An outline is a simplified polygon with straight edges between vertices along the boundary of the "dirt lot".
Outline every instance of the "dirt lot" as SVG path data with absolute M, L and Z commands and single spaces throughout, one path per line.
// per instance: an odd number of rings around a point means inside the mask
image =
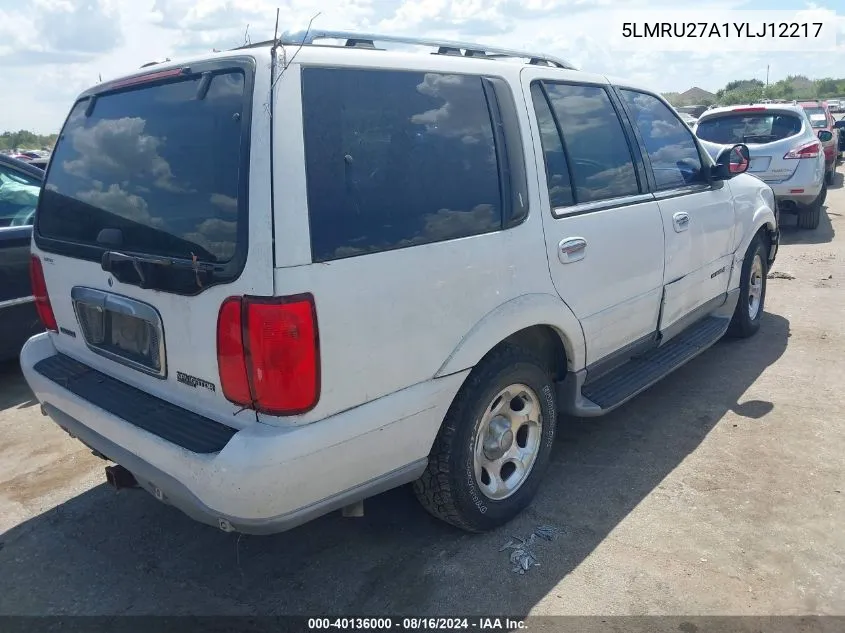
M 103 464 L 41 416 L 14 363 L 0 368 L 0 611 L 4 614 L 201 614 L 538 614 L 845 614 L 845 288 L 845 192 L 839 175 L 820 228 L 810 232 L 796 231 L 792 217 L 785 218 L 783 245 L 769 287 L 762 331 L 752 340 L 721 343 L 608 418 L 565 424 L 544 489 L 530 510 L 506 529 L 484 536 L 467 536 L 429 518 L 404 488 L 368 501 L 365 519 L 344 519 L 334 514 L 287 534 L 271 537 L 239 537 L 198 525 L 141 491 L 114 492 L 103 483 Z M 542 523 L 560 527 L 561 536 L 534 549 L 542 565 L 521 576 L 512 572 L 507 553 L 498 551 L 511 535 L 525 536 Z

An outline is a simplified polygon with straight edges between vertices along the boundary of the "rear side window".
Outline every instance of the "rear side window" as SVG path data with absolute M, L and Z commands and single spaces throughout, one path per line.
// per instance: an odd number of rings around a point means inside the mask
M 481 77 L 431 73 L 354 69 L 304 68 L 302 75 L 302 91 L 306 168 L 312 254 L 313 261 L 324 261 L 474 235 L 502 229 L 503 209 L 496 147 L 489 106 Z
M 203 79 L 200 75 L 99 96 L 91 106 L 86 99 L 75 104 L 54 152 L 37 220 L 40 237 L 96 247 L 102 229 L 117 229 L 122 237 L 121 251 L 221 263 L 231 261 L 236 251 L 241 200 L 240 178 L 244 175 L 241 140 L 245 98 L 243 71 L 223 71 Z M 204 94 L 203 81 L 210 81 Z
M 603 87 L 543 82 L 560 129 L 568 156 L 575 188 L 576 202 L 582 203 L 638 194 L 640 190 L 632 157 L 621 122 L 607 92 Z
M 654 173 L 657 189 L 668 189 L 706 182 L 702 172 L 702 164 L 694 138 L 688 126 L 684 123 L 662 102 L 655 96 L 631 90 L 621 89 L 620 93 L 641 136 Z
M 789 113 L 765 112 L 758 113 L 741 113 L 713 116 L 699 121 L 696 131 L 697 136 L 706 141 L 723 144 L 752 143 L 761 144 L 773 142 L 785 139 L 800 133 L 802 126 L 802 121 L 797 115 Z
M 531 87 L 532 100 L 537 118 L 545 161 L 548 188 L 550 203 L 552 209 L 574 205 L 574 199 L 569 171 L 563 145 L 551 109 L 540 84 L 535 82 Z
M 808 117 L 813 128 L 824 128 L 828 126 L 827 114 L 824 108 L 818 107 L 805 107 L 804 110 Z

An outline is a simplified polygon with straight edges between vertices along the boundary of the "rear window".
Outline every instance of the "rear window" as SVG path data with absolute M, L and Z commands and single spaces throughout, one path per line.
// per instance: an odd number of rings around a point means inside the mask
M 242 168 L 242 121 L 245 104 L 245 74 L 240 70 L 228 70 L 214 74 L 194 75 L 180 80 L 97 96 L 92 108 L 88 99 L 76 103 L 55 148 L 37 218 L 39 236 L 56 241 L 103 247 L 97 240 L 102 229 L 118 229 L 122 235 L 122 251 L 225 264 L 234 257 L 238 241 L 239 207 L 243 206 L 240 183 Z
M 808 117 L 813 128 L 823 128 L 827 127 L 827 116 L 825 110 L 819 107 L 805 107 L 804 110 Z
M 760 144 L 773 142 L 788 138 L 797 134 L 801 131 L 802 123 L 800 118 L 792 114 L 760 112 L 762 113 L 741 113 L 710 117 L 699 121 L 696 131 L 697 136 L 706 141 L 723 144 L 751 143 Z

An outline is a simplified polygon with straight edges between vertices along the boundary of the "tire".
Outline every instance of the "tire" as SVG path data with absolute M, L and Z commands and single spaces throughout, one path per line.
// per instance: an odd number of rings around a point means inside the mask
M 800 229 L 812 230 L 817 228 L 820 222 L 821 210 L 821 202 L 814 202 L 809 209 L 800 211 L 797 220 L 797 224 Z
M 766 246 L 761 236 L 757 235 L 750 244 L 743 262 L 741 276 L 739 295 L 735 311 L 728 329 L 728 335 L 738 338 L 747 338 L 754 335 L 759 329 L 765 305 L 766 281 L 768 272 Z M 756 296 L 756 304 L 751 300 Z
M 529 350 L 509 345 L 504 345 L 495 350 L 472 371 L 450 406 L 430 453 L 428 467 L 414 485 L 415 494 L 427 511 L 436 517 L 468 532 L 484 532 L 505 524 L 519 514 L 533 500 L 547 466 L 556 431 L 557 413 L 555 391 L 549 368 Z M 497 461 L 492 460 L 507 447 L 523 451 L 523 469 L 517 468 L 507 453 Z M 508 420 L 507 413 L 518 415 L 520 402 L 527 419 L 536 418 L 539 423 Z M 492 491 L 494 482 L 501 482 L 498 499 Z M 518 426 L 518 430 L 508 446 L 508 433 Z M 510 390 L 513 398 L 499 397 L 504 390 Z M 498 473 L 499 479 L 491 479 L 490 473 Z M 489 440 L 490 454 L 484 440 Z M 491 416 L 497 408 L 500 415 Z
M 829 171 L 826 173 L 825 180 L 828 185 L 832 185 L 834 183 L 836 171 L 835 168 L 835 164 L 834 162 L 834 167 Z

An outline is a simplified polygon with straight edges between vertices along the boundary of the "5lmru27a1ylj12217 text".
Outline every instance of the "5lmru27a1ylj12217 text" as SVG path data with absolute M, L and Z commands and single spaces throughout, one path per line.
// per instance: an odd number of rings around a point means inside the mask
M 722 23 L 708 22 L 623 22 L 622 27 L 622 37 L 627 38 L 702 38 L 819 38 L 822 31 L 824 22 L 726 22 Z

